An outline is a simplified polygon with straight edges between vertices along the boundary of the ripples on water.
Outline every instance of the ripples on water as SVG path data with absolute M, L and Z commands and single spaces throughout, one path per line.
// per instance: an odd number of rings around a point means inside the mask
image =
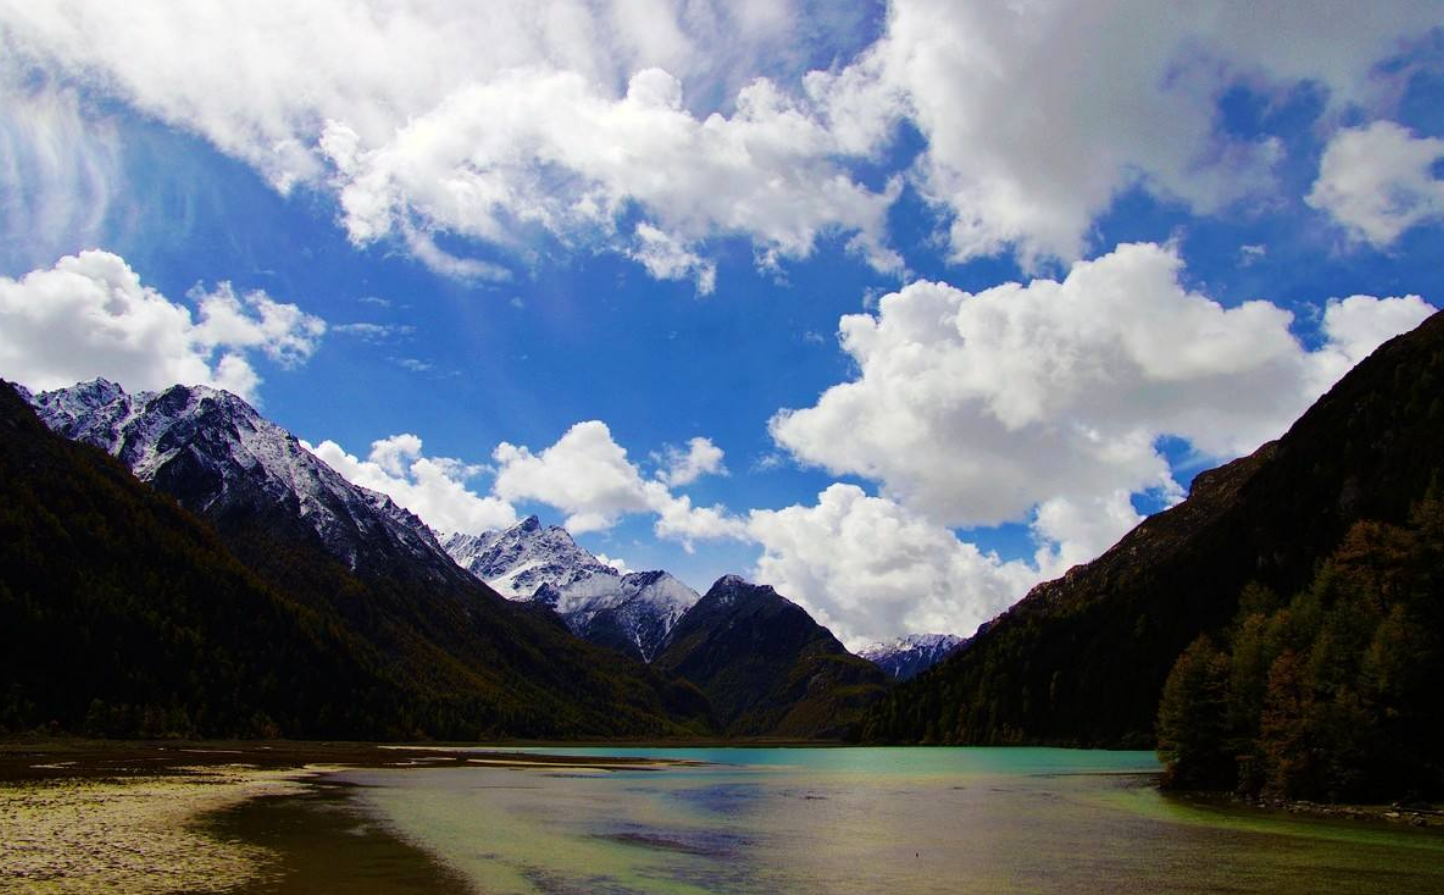
M 1161 796 L 1155 789 L 1157 765 L 1151 754 L 1027 749 L 547 750 L 554 753 L 695 758 L 714 764 L 657 771 L 588 772 L 481 768 L 349 772 L 359 804 L 409 843 L 427 850 L 481 893 L 769 893 L 948 893 L 1198 893 L 1209 892 L 1346 893 L 1444 893 L 1444 835 L 1373 824 L 1309 821 L 1190 804 Z

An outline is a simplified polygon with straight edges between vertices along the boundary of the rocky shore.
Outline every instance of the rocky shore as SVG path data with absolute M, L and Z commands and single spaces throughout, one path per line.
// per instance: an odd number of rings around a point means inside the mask
M 1331 804 L 1305 800 L 1257 799 L 1235 797 L 1229 800 L 1233 803 L 1272 812 L 1373 822 L 1384 822 L 1422 828 L 1433 827 L 1444 829 L 1444 811 L 1432 803 L 1411 800 L 1382 805 Z

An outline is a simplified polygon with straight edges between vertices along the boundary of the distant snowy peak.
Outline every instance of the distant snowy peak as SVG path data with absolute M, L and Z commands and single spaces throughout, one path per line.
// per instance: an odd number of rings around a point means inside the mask
M 603 563 L 576 543 L 566 530 L 558 526 L 542 526 L 536 516 L 531 516 L 511 528 L 474 535 L 454 534 L 443 538 L 442 545 L 458 564 L 508 598 L 523 600 L 530 599 L 542 585 L 550 585 L 562 594 L 588 594 L 615 588 L 622 576 L 616 569 Z
M 944 659 L 966 642 L 965 638 L 949 634 L 910 634 L 887 643 L 877 643 L 861 651 L 859 655 L 877 665 L 895 680 L 904 681 L 911 679 Z
M 568 532 L 559 526 L 543 526 L 534 515 L 508 529 L 472 535 L 456 534 L 443 538 L 443 546 L 456 562 L 509 599 L 542 602 L 554 609 L 578 636 L 651 661 L 681 616 L 700 599 L 698 593 L 664 571 L 636 572 L 623 575 L 577 544 Z
M 101 379 L 31 397 L 33 406 L 46 425 L 58 434 L 107 450 L 142 479 L 171 494 L 192 511 L 203 514 L 244 508 L 293 516 L 319 535 L 324 546 L 355 570 L 369 554 L 396 553 L 422 561 L 434 571 L 444 571 L 453 564 L 424 523 L 383 494 L 352 484 L 304 448 L 295 436 L 260 416 L 248 403 L 231 393 L 203 386 L 174 386 L 163 391 L 128 394 L 114 383 Z

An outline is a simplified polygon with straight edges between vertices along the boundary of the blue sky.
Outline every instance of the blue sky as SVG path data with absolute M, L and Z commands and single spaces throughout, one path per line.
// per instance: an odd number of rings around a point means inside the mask
M 362 485 L 385 488 L 438 529 L 537 515 L 572 528 L 584 546 L 636 569 L 666 567 L 700 590 L 727 571 L 773 582 L 855 644 L 921 629 L 968 633 L 1039 580 L 1098 554 L 1142 516 L 1181 498 L 1193 474 L 1273 438 L 1352 363 L 1444 301 L 1444 6 L 1405 2 L 1369 10 L 1305 3 L 1257 14 L 1222 3 L 1211 18 L 1096 2 L 1018 8 L 902 0 L 889 6 L 600 4 L 498 5 L 484 12 L 418 1 L 393 18 L 340 4 L 197 4 L 187 16 L 156 16 L 149 4 L 0 4 L 0 213 L 0 374 L 40 389 L 100 374 L 141 390 L 183 377 L 236 387 Z

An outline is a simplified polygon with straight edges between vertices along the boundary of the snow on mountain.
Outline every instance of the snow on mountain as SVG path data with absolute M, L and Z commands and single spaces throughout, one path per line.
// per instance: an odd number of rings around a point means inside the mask
M 285 518 L 298 518 L 319 536 L 324 546 L 354 570 L 372 560 L 380 562 L 397 555 L 420 561 L 429 574 L 453 575 L 454 565 L 426 524 L 383 494 L 352 484 L 304 448 L 295 436 L 260 416 L 249 404 L 231 393 L 203 386 L 175 386 L 159 392 L 126 393 L 119 385 L 100 379 L 32 396 L 32 404 L 45 424 L 60 435 L 104 449 L 129 467 L 141 480 L 150 482 L 199 515 L 282 511 Z
M 454 534 L 443 538 L 442 545 L 458 564 L 486 582 L 503 595 L 512 599 L 529 600 L 542 585 L 551 584 L 568 599 L 579 599 L 615 590 L 622 575 L 615 569 L 603 563 L 575 542 L 566 530 L 558 526 L 542 526 L 536 516 L 531 516 L 511 528 L 474 535 Z M 564 614 L 573 607 L 564 601 L 557 609 Z
M 892 678 L 899 681 L 909 680 L 941 661 L 966 642 L 964 638 L 949 634 L 909 634 L 887 643 L 877 643 L 861 651 L 859 655 L 879 666 Z
M 534 515 L 508 529 L 475 535 L 455 534 L 443 539 L 443 546 L 460 565 L 514 601 L 542 601 L 552 607 L 578 636 L 650 660 L 659 652 L 676 621 L 700 598 L 694 590 L 664 571 L 622 573 L 578 545 L 567 531 L 559 526 L 543 526 Z

